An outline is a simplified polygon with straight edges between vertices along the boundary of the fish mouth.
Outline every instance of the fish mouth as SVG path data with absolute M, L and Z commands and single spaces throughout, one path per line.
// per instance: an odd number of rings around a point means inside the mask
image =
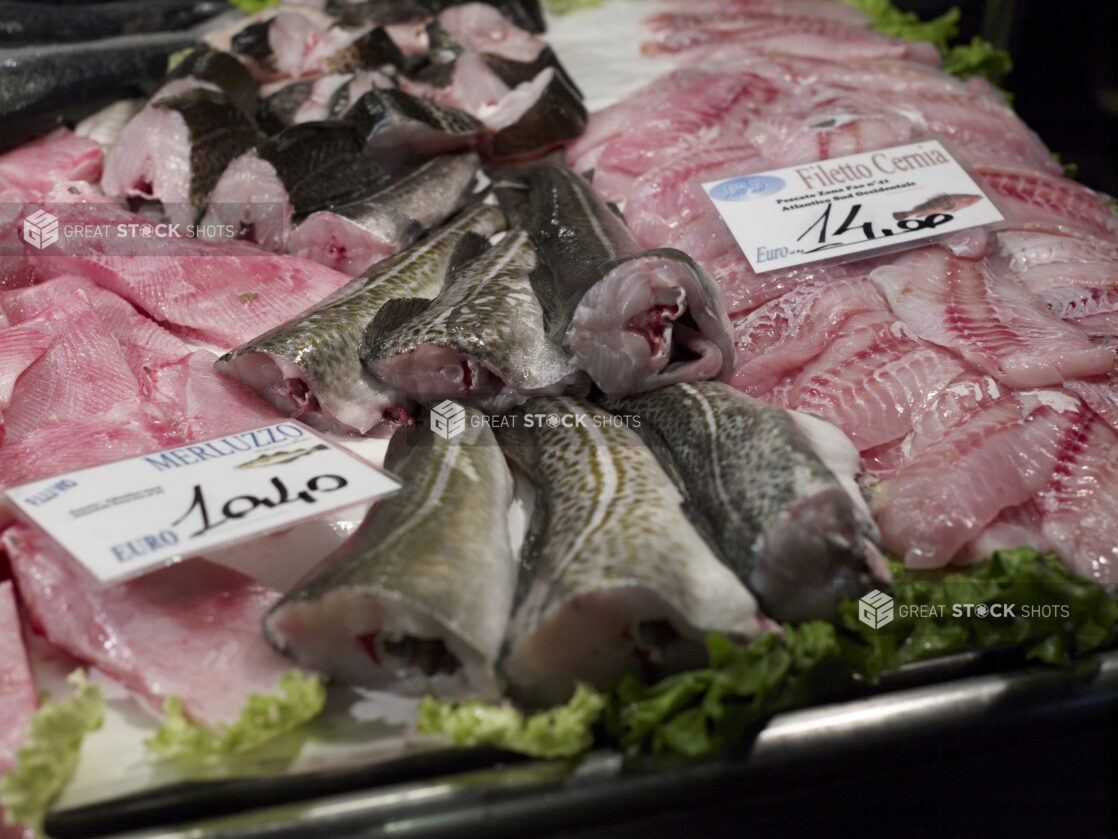
M 448 399 L 475 404 L 492 411 L 501 412 L 524 402 L 528 397 L 517 390 L 490 364 L 453 349 L 424 343 L 411 352 L 369 362 L 369 370 L 379 379 L 394 388 L 411 395 L 421 402 L 430 402 Z

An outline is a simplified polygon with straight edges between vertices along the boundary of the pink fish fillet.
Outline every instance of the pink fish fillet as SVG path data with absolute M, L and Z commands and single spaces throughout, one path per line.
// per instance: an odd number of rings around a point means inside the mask
M 1118 373 L 1113 373 L 1109 376 L 1075 380 L 1065 382 L 1065 388 L 1078 396 L 1114 430 L 1118 432 Z
M 843 324 L 840 335 L 816 358 L 805 364 L 802 370 L 764 396 L 766 400 L 793 409 L 820 415 L 841 429 L 861 451 L 901 437 L 911 430 L 914 417 L 933 394 L 965 370 L 965 365 L 951 354 L 921 342 L 888 311 L 868 311 L 853 315 Z
M 205 724 L 235 721 L 251 693 L 270 693 L 291 664 L 268 647 L 259 628 L 262 617 L 281 594 L 234 571 L 200 560 L 190 560 L 111 587 L 99 587 L 47 539 L 28 527 L 14 524 L 0 538 L 9 556 L 22 597 L 32 620 L 53 644 L 113 677 L 156 710 L 168 696 L 180 696 L 187 714 Z
M 171 364 L 149 369 L 143 381 L 145 395 L 150 403 L 158 407 L 166 418 L 165 437 L 168 446 L 267 425 L 282 419 L 282 415 L 240 381 L 220 374 L 213 368 L 218 356 L 202 349 Z
M 866 26 L 871 22 L 869 16 L 852 5 L 829 2 L 825 0 L 710 0 L 699 2 L 678 0 L 671 3 L 660 5 L 668 10 L 647 18 L 644 24 L 654 32 L 692 29 L 699 26 L 738 25 L 744 16 L 764 16 L 777 17 L 786 16 L 819 18 L 856 26 Z
M 988 261 L 974 262 L 958 259 L 947 251 L 933 246 L 909 252 L 892 264 L 875 269 L 870 276 L 887 297 L 893 310 L 920 338 L 954 350 L 974 366 L 1013 387 L 1040 387 L 1061 384 L 1064 380 L 1108 373 L 1116 361 L 1112 350 L 1093 343 L 1083 331 L 1056 318 L 1040 300 Z
M 226 348 L 235 347 L 300 313 L 349 281 L 349 276 L 296 257 L 268 253 L 241 243 L 213 243 L 182 237 L 148 238 L 112 236 L 96 241 L 63 238 L 51 249 L 60 251 L 31 258 L 44 277 L 74 274 L 88 278 L 134 304 L 138 309 L 181 336 L 202 339 Z M 141 217 L 91 204 L 67 206 L 65 222 L 115 225 L 125 223 L 143 224 Z
M 1078 400 L 1057 390 L 1008 395 L 970 418 L 912 460 L 897 476 L 884 484 L 877 517 L 885 546 L 904 558 L 907 567 L 934 568 L 948 564 L 970 540 L 974 539 L 1002 510 L 1026 502 L 1048 484 L 1069 435 L 1075 432 Z
M 0 778 L 17 764 L 17 750 L 28 732 L 31 717 L 38 706 L 38 693 L 35 687 L 22 634 L 12 582 L 0 582 Z M 31 839 L 33 832 L 28 828 L 4 825 L 4 809 L 0 807 L 0 839 Z
M 1070 569 L 1092 579 L 1114 592 L 1118 587 L 1118 522 L 1113 514 L 1118 506 L 1118 433 L 1091 410 L 1085 408 L 1079 415 L 1075 431 L 1065 437 L 1051 481 L 1036 498 L 1042 517 L 1041 531 Z
M 105 329 L 116 339 L 133 374 L 138 379 L 142 379 L 145 369 L 173 362 L 186 357 L 191 351 L 187 344 L 138 311 L 129 303 L 115 294 L 98 286 L 91 280 L 81 277 L 64 275 L 31 287 L 0 294 L 0 308 L 6 312 L 13 323 L 20 323 L 34 317 L 79 290 L 89 301 Z
M 761 395 L 780 380 L 823 352 L 838 336 L 851 316 L 863 312 L 887 310 L 887 303 L 877 288 L 864 275 L 833 280 L 828 277 L 805 283 L 753 311 L 735 325 L 735 345 L 737 349 L 737 366 L 729 383 L 754 396 Z
M 18 378 L 52 345 L 53 337 L 42 324 L 0 327 L 0 443 L 5 438 L 4 413 L 9 407 Z
M 63 181 L 84 181 L 95 183 L 101 178 L 103 153 L 99 144 L 90 138 L 77 136 L 67 128 L 60 128 L 46 136 L 22 145 L 0 156 L 0 193 L 10 190 L 28 199 L 41 196 Z
M 29 327 L 42 328 L 52 336 L 51 345 L 19 376 L 12 393 L 11 403 L 5 414 L 6 439 L 8 443 L 46 425 L 95 416 L 114 404 L 132 399 L 139 395 L 139 384 L 131 371 L 118 343 L 107 330 L 84 294 L 78 290 L 23 324 Z
M 1015 168 L 987 165 L 976 167 L 981 182 L 1005 208 L 1017 224 L 1063 231 L 1081 232 L 1113 241 L 1118 234 L 1118 214 L 1114 213 L 1100 195 L 1087 187 L 1055 174 L 1047 174 Z

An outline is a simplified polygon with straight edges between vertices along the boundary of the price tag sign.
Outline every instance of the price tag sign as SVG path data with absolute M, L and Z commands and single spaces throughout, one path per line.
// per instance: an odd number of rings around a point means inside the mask
M 7 490 L 8 500 L 70 553 L 103 584 L 129 578 L 222 545 L 246 539 L 336 510 L 387 496 L 400 488 L 399 481 L 295 421 L 284 422 L 24 484 Z
M 916 245 L 932 237 L 1002 221 L 1004 217 L 967 172 L 937 140 L 927 141 L 702 184 L 757 274 L 843 256 Z

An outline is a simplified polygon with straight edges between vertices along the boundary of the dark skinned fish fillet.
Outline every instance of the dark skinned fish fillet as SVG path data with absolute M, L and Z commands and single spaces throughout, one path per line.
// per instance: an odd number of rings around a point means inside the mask
M 252 115 L 257 111 L 257 84 L 243 63 L 227 53 L 215 49 L 203 43 L 179 60 L 167 75 L 167 81 L 182 78 L 194 78 L 211 83 L 223 90 L 229 99 L 246 113 Z
M 384 24 L 403 23 L 422 20 L 432 17 L 447 8 L 475 0 L 365 0 L 361 2 L 347 2 L 343 0 L 328 0 L 326 7 L 327 12 L 338 17 L 343 25 L 353 25 L 372 21 Z M 520 28 L 538 35 L 546 30 L 546 22 L 540 0 L 481 0 L 488 5 L 494 6 L 511 22 Z
M 260 144 L 256 153 L 274 166 L 287 192 L 297 219 L 316 211 L 368 197 L 389 182 L 390 174 L 378 163 L 364 154 L 362 140 L 349 123 L 331 121 L 302 123 L 286 129 L 278 135 Z
M 223 0 L 145 0 L 141 2 L 119 0 L 81 5 L 55 5 L 45 2 L 14 2 L 10 0 L 0 0 L 0 45 L 86 41 L 113 36 L 174 31 L 188 28 L 233 8 Z
M 268 134 L 277 134 L 285 128 L 294 124 L 295 114 L 308 98 L 316 81 L 312 78 L 289 83 L 272 92 L 261 99 L 257 116 L 258 123 L 263 131 Z
M 533 275 L 533 284 L 543 306 L 549 335 L 564 346 L 603 391 L 612 396 L 622 396 L 678 382 L 727 377 L 732 372 L 734 357 L 732 331 L 721 293 L 712 277 L 684 253 L 670 248 L 642 251 L 618 213 L 593 192 L 585 180 L 562 165 L 546 162 L 513 170 L 512 178 L 524 188 L 509 187 L 497 192 L 508 211 L 531 232 L 541 260 L 541 269 Z
M 353 202 L 335 205 L 331 209 L 313 213 L 293 231 L 288 244 L 288 252 L 352 275 L 357 275 L 414 241 L 426 231 L 441 223 L 474 198 L 474 189 L 480 168 L 480 158 L 472 152 L 433 158 L 380 190 Z
M 469 237 L 484 240 L 504 227 L 504 217 L 496 207 L 476 204 L 410 248 L 385 261 L 367 275 L 356 278 L 314 308 L 222 357 L 217 363 L 217 370 L 242 380 L 282 412 L 328 430 L 379 434 L 408 419 L 405 396 L 365 373 L 357 353 L 366 325 L 386 302 L 397 297 L 427 297 L 437 295 L 460 242 Z
M 411 162 L 474 145 L 485 129 L 482 123 L 464 111 L 439 105 L 396 89 L 374 89 L 361 96 L 344 116 L 365 139 L 365 152 L 389 169 L 398 169 Z
M 539 493 L 521 561 L 522 571 L 501 669 L 522 699 L 545 704 L 565 701 L 579 681 L 606 688 L 626 673 L 652 678 L 705 664 L 704 636 L 713 630 L 744 641 L 760 635 L 771 623 L 759 613 L 754 598 L 718 558 L 684 516 L 682 497 L 639 436 L 605 412 L 577 399 L 547 397 L 532 400 L 512 414 L 516 422 L 498 426 L 498 437 L 507 455 L 530 476 Z
M 508 529 L 508 512 L 514 488 L 509 469 L 489 427 L 471 409 L 463 432 L 449 442 L 418 426 L 397 430 L 390 444 L 384 465 L 403 480 L 404 488 L 376 506 L 352 537 L 325 561 L 320 572 L 274 607 L 263 620 L 265 637 L 275 647 L 301 664 L 350 683 L 407 694 L 459 698 L 477 695 L 495 701 L 500 695 L 495 665 L 510 613 L 517 571 Z
M 785 410 L 746 396 L 720 381 L 672 385 L 656 391 L 604 402 L 616 414 L 639 417 L 639 431 L 685 497 L 688 513 L 734 573 L 752 590 L 769 616 L 786 621 L 834 618 L 841 599 L 858 597 L 890 578 L 878 546 L 880 537 L 854 479 L 861 466 L 857 451 L 839 430 L 821 420 Z
M 207 86 L 191 88 L 181 93 L 158 96 L 125 127 L 106 160 L 102 186 L 106 194 L 137 200 L 162 202 L 164 214 L 170 222 L 186 226 L 196 222 L 205 210 L 211 193 L 225 169 L 232 160 L 258 143 L 260 139 L 254 121 L 222 92 Z M 182 79 L 170 83 L 163 91 L 193 81 Z
M 123 36 L 73 44 L 0 48 L 0 117 L 5 128 L 0 134 L 0 152 L 50 131 L 66 120 L 78 120 L 121 98 L 151 94 L 163 79 L 170 54 L 197 44 L 197 36 L 187 31 Z
M 545 336 L 542 313 L 528 277 L 538 262 L 527 232 L 515 228 L 484 254 L 461 266 L 447 278 L 443 291 L 433 300 L 396 300 L 382 308 L 367 329 L 362 348 L 362 362 L 373 375 L 425 403 L 452 397 L 497 413 L 524 401 L 527 396 L 588 392 L 588 383 L 565 353 Z

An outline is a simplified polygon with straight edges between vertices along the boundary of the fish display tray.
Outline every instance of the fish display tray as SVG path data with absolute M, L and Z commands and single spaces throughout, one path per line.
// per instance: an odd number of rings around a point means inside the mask
M 958 778 L 968 787 L 1011 786 L 1019 808 L 1007 816 L 1027 815 L 1030 828 L 1040 826 L 1023 790 L 1043 781 L 1045 814 L 1059 816 L 1064 827 L 1089 818 L 1088 830 L 1113 817 L 1118 745 L 1118 652 L 1108 652 L 1066 669 L 1034 667 L 1000 671 L 1005 659 L 998 654 L 959 654 L 888 673 L 878 693 L 781 714 L 769 721 L 740 755 L 685 763 L 627 759 L 616 752 L 594 751 L 576 761 L 537 761 L 492 749 L 434 749 L 378 763 L 294 775 L 179 784 L 93 805 L 54 812 L 45 824 L 54 839 L 194 839 L 295 839 L 363 837 L 478 837 L 687 835 L 706 818 L 705 835 L 770 835 L 768 831 L 719 833 L 719 828 L 740 828 L 735 812 L 763 823 L 773 817 L 785 826 L 823 816 L 814 808 L 834 792 L 884 777 L 894 784 L 892 795 L 905 794 L 894 782 L 908 772 L 977 759 L 984 768 L 979 776 Z M 1065 777 L 1075 778 L 1075 812 L 1060 809 L 1071 802 L 1051 798 L 1052 786 Z M 866 788 L 868 805 L 887 812 L 889 801 Z M 1022 771 L 1018 752 L 1039 759 L 1031 772 Z M 668 832 L 667 824 L 690 824 L 685 833 Z M 1058 758 L 1066 750 L 1075 755 L 1075 767 Z M 924 835 L 916 824 L 901 835 Z

